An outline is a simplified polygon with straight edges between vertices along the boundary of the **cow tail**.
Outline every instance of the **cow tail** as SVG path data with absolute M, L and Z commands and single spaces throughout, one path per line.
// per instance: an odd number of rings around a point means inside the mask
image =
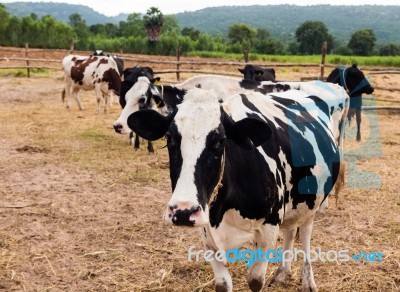
M 334 187 L 334 194 L 337 208 L 338 207 L 340 207 L 339 204 L 342 201 L 343 193 L 341 193 L 341 191 L 345 184 L 345 179 L 346 165 L 345 161 L 341 161 L 339 167 L 339 172 L 337 180 Z
M 349 100 L 347 100 L 343 116 L 341 120 L 339 132 L 339 141 L 338 139 L 339 145 L 340 160 L 339 167 L 339 172 L 337 180 L 334 187 L 334 194 L 336 202 L 336 206 L 340 209 L 339 203 L 341 202 L 343 195 L 344 194 L 340 193 L 345 184 L 345 176 L 347 165 L 346 167 L 346 163 L 344 160 L 344 145 L 345 129 L 346 119 L 348 118 L 349 110 Z

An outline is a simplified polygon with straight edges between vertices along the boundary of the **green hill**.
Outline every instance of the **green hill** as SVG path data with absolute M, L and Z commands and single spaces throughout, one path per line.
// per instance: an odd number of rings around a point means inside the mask
M 76 13 L 80 14 L 85 20 L 87 25 L 91 25 L 99 23 L 105 23 L 109 22 L 113 23 L 117 23 L 126 19 L 128 15 L 126 14 L 121 14 L 112 18 L 97 12 L 91 8 L 83 5 L 77 5 L 61 3 L 27 2 L 14 2 L 12 3 L 3 3 L 10 15 L 15 15 L 21 17 L 34 13 L 40 17 L 47 15 L 52 15 L 55 19 L 68 23 L 70 15 Z
M 177 13 L 175 16 L 181 28 L 192 27 L 206 33 L 213 34 L 225 35 L 232 24 L 241 22 L 256 28 L 265 28 L 275 37 L 286 40 L 293 38 L 296 28 L 302 23 L 308 20 L 318 20 L 324 22 L 330 32 L 336 39 L 346 42 L 350 39 L 352 33 L 359 29 L 369 28 L 373 30 L 379 43 L 395 42 L 400 44 L 400 6 L 365 5 L 359 6 L 342 6 L 320 5 L 305 6 L 287 5 L 267 5 L 259 6 L 230 6 L 207 8 L 192 12 Z M 79 13 L 86 21 L 87 25 L 110 22 L 117 23 L 126 19 L 128 14 L 121 14 L 115 17 L 108 17 L 95 11 L 87 6 L 58 3 L 47 3 L 16 2 L 4 4 L 10 14 L 20 17 L 34 13 L 41 17 L 45 15 L 53 15 L 57 20 L 68 22 L 70 14 Z
M 193 12 L 180 13 L 176 15 L 178 22 L 181 27 L 193 27 L 199 30 L 213 34 L 226 34 L 230 25 L 241 22 L 249 25 L 255 28 L 266 28 L 273 36 L 285 39 L 293 37 L 296 29 L 300 24 L 308 20 L 318 20 L 323 22 L 328 28 L 331 34 L 336 38 L 342 41 L 348 41 L 355 30 L 366 28 L 373 29 L 379 43 L 395 42 L 400 43 L 400 6 L 384 6 L 374 5 L 352 6 L 340 6 L 320 5 L 306 6 L 284 5 L 268 5 L 264 6 L 247 6 L 243 7 L 237 6 L 208 8 Z

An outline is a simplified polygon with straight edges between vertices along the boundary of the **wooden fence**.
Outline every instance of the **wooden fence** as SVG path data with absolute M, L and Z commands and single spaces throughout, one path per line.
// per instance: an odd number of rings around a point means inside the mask
M 192 60 L 188 61 L 182 60 L 178 47 L 176 57 L 163 57 L 163 59 L 159 56 L 145 56 L 132 54 L 116 53 L 120 58 L 124 60 L 126 67 L 134 66 L 138 64 L 152 66 L 156 75 L 172 73 L 176 73 L 176 80 L 167 80 L 163 79 L 164 82 L 175 83 L 181 80 L 181 73 L 202 74 L 214 74 L 241 77 L 237 69 L 243 67 L 248 61 L 248 52 L 244 51 L 244 57 L 242 62 L 197 61 Z M 82 55 L 91 55 L 92 51 L 73 51 L 73 45 L 70 50 L 32 49 L 26 43 L 25 48 L 0 47 L 0 69 L 25 69 L 29 78 L 32 69 L 62 70 L 61 63 L 63 57 L 72 52 Z M 259 62 L 251 64 L 267 67 L 277 68 L 278 67 L 288 68 L 292 67 L 305 68 L 316 68 L 320 73 L 316 76 L 305 76 L 300 79 L 305 80 L 325 79 L 324 74 L 325 68 L 334 68 L 338 65 L 325 64 L 326 43 L 324 43 L 322 49 L 322 56 L 320 64 L 290 63 L 263 63 Z M 368 75 L 383 74 L 400 74 L 400 67 L 397 71 L 397 68 L 389 70 L 385 68 L 363 68 L 363 70 L 368 71 Z M 373 86 L 377 89 L 392 91 L 400 91 L 400 87 L 393 87 Z M 167 69 L 160 69 L 161 65 L 172 65 Z M 203 69 L 213 67 L 213 70 Z M 230 70 L 220 70 L 225 67 Z M 190 69 L 183 69 L 188 66 L 191 67 Z M 43 57 L 31 57 L 41 55 Z

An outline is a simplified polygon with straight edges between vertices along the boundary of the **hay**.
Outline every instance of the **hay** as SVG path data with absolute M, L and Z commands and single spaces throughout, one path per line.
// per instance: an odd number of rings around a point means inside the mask
M 71 111 L 66 111 L 60 100 L 62 82 L 58 75 L 53 78 L 19 78 L 5 77 L 0 80 L 2 91 L 0 114 L 1 145 L 0 150 L 0 274 L 0 290 L 11 291 L 214 291 L 212 268 L 208 263 L 188 261 L 187 251 L 191 244 L 203 249 L 198 230 L 167 225 L 161 218 L 170 195 L 168 160 L 166 149 L 157 149 L 155 155 L 148 155 L 144 143 L 141 150 L 135 152 L 129 145 L 127 137 L 113 133 L 111 127 L 119 112 L 118 106 L 113 107 L 110 114 L 95 115 L 95 98 L 93 92 L 83 93 L 81 97 L 87 109 L 80 113 L 71 101 Z M 311 246 L 324 250 L 348 248 L 350 252 L 379 251 L 384 254 L 384 263 L 329 263 L 317 262 L 312 265 L 319 291 L 398 291 L 400 286 L 399 263 L 400 220 L 399 215 L 400 172 L 399 168 L 400 116 L 379 112 L 380 133 L 383 156 L 357 160 L 357 169 L 376 172 L 383 179 L 380 189 L 364 190 L 345 188 L 342 194 L 347 198 L 340 203 L 343 209 L 328 208 L 324 214 L 317 214 Z M 229 265 L 236 291 L 248 291 L 245 264 L 234 263 Z M 263 291 L 297 291 L 300 284 L 301 263 L 293 263 L 293 274 L 284 287 L 266 287 Z M 270 278 L 278 265 L 270 263 L 266 277 Z M 297 77 L 286 70 L 279 79 L 293 79 Z M 155 146 L 161 148 L 166 143 L 160 140 Z M 280 238 L 278 248 L 282 245 Z

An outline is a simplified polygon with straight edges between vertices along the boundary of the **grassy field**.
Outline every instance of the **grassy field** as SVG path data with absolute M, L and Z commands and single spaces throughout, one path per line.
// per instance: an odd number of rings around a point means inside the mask
M 367 57 L 361 56 L 345 56 L 328 54 L 326 57 L 326 64 L 341 65 L 350 65 L 356 63 L 361 66 L 371 66 L 394 67 L 400 67 L 400 56 L 371 56 Z M 317 64 L 321 62 L 321 55 L 292 56 L 290 55 L 271 55 L 249 54 L 250 61 L 286 63 L 298 63 L 302 64 L 306 63 L 313 64 Z M 193 52 L 187 55 L 196 56 L 211 58 L 231 59 L 243 60 L 243 54 L 231 54 L 216 52 Z

